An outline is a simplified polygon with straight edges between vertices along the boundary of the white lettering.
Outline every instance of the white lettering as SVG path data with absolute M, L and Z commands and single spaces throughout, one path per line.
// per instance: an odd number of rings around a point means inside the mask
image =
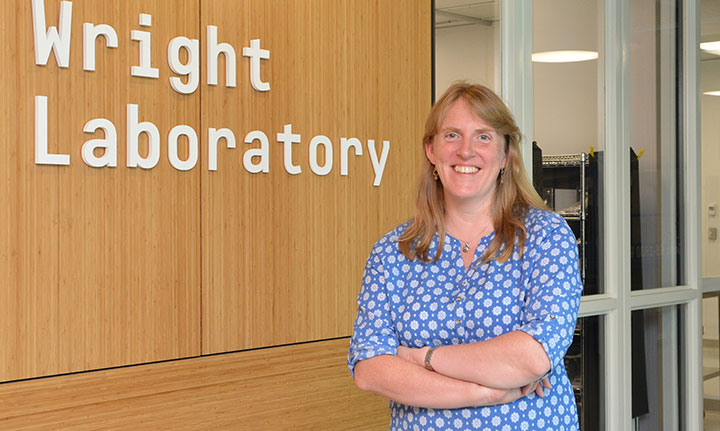
M 150 32 L 135 30 L 131 30 L 131 40 L 139 42 L 139 58 L 140 66 L 131 66 L 131 75 L 134 76 L 159 79 L 159 69 L 151 67 L 151 36 Z M 152 24 L 152 16 L 148 14 L 140 14 L 139 19 L 139 24 L 144 27 L 150 27 Z
M 331 172 L 333 164 L 333 152 L 332 143 L 329 138 L 323 135 L 319 135 L 312 138 L 309 148 L 309 163 L 312 171 L 317 175 L 326 175 Z M 319 166 L 317 159 L 317 149 L 320 144 L 325 148 L 325 162 L 324 166 Z
M 289 174 L 296 175 L 301 173 L 301 167 L 299 166 L 293 165 L 292 158 L 292 144 L 301 142 L 301 135 L 292 133 L 292 124 L 285 124 L 283 133 L 277 133 L 277 141 L 284 143 L 284 168 Z
M 180 94 L 191 94 L 198 88 L 200 71 L 199 40 L 182 37 L 177 37 L 172 39 L 168 47 L 168 62 L 172 71 L 180 75 L 188 76 L 187 83 L 183 84 L 182 79 L 178 77 L 170 77 L 170 82 L 173 89 Z M 185 48 L 188 54 L 188 60 L 186 64 L 180 63 L 179 53 L 181 48 Z
M 221 129 L 209 128 L 208 133 L 208 170 L 213 171 L 217 171 L 217 148 L 219 140 L 223 138 L 226 140 L 227 146 L 229 148 L 236 148 L 236 142 L 234 134 L 230 129 L 225 128 Z
M 178 125 L 170 130 L 168 142 L 168 157 L 172 166 L 181 171 L 188 171 L 196 166 L 198 159 L 198 138 L 196 132 L 192 127 L 185 125 Z M 178 154 L 178 140 L 181 135 L 187 137 L 188 141 L 188 158 L 184 161 L 180 160 Z
M 97 168 L 106 166 L 113 167 L 117 167 L 117 134 L 116 129 L 113 123 L 106 119 L 94 119 L 87 122 L 82 130 L 86 133 L 95 133 L 98 129 L 102 129 L 105 134 L 105 139 L 92 139 L 85 142 L 82 148 L 82 159 L 88 166 Z M 96 157 L 93 151 L 97 148 L 103 148 L 104 152 L 102 156 Z
M 359 139 L 352 137 L 354 138 L 341 138 L 340 145 L 341 143 L 341 175 L 348 176 L 348 155 L 350 147 L 354 148 L 355 155 L 358 156 L 363 154 L 362 149 L 362 145 Z
M 160 157 L 160 134 L 157 127 L 153 123 L 149 122 L 139 123 L 138 105 L 134 104 L 127 104 L 127 167 L 139 167 L 145 169 L 150 169 L 156 166 Z M 140 156 L 138 147 L 139 143 L 139 134 L 146 133 L 148 137 L 148 155 L 145 159 Z
M 35 96 L 35 164 L 60 165 L 70 165 L 70 156 L 65 154 L 48 154 L 48 117 L 47 96 Z
M 118 48 L 118 37 L 116 32 L 111 26 L 104 24 L 96 26 L 91 23 L 83 23 L 83 69 L 87 71 L 95 71 L 96 67 L 96 54 L 95 49 L 96 39 L 101 35 L 105 37 L 107 47 L 112 48 Z
M 262 82 L 260 70 L 261 59 L 270 59 L 270 50 L 265 50 L 260 48 L 260 39 L 252 39 L 250 43 L 250 47 L 243 47 L 243 56 L 250 58 L 250 79 L 252 87 L 257 91 L 270 91 L 270 86 L 268 82 Z
M 384 171 L 385 166 L 386 164 L 390 146 L 390 141 L 383 141 L 383 145 L 380 160 L 378 160 L 375 144 L 374 140 L 368 140 L 367 144 L 373 168 L 375 175 L 374 186 L 380 186 L 381 181 Z
M 219 55 L 224 53 L 226 66 L 226 87 L 236 87 L 236 54 L 232 46 L 227 43 L 222 43 L 218 44 L 218 28 L 215 26 L 207 26 L 207 46 L 208 52 L 207 63 L 208 85 L 218 85 L 218 69 Z
M 72 3 L 68 1 L 62 1 L 60 5 L 59 24 L 59 35 L 57 27 L 52 26 L 46 29 L 46 24 L 44 0 L 32 0 L 32 8 L 35 52 L 35 60 L 37 65 L 47 65 L 51 50 L 53 52 L 59 67 L 64 68 L 69 68 L 71 34 L 72 10 Z
M 260 148 L 254 148 L 246 151 L 243 156 L 243 165 L 246 170 L 251 173 L 257 173 L 261 172 L 265 173 L 269 173 L 269 141 L 267 136 L 261 131 L 251 131 L 244 139 L 245 143 L 250 144 L 256 140 L 260 142 Z M 258 163 L 253 163 L 252 157 L 259 157 L 260 159 Z

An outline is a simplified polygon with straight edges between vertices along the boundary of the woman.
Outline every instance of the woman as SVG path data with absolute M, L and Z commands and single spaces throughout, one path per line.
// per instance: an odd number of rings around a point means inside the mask
M 458 83 L 449 88 L 433 107 L 427 120 L 423 142 L 427 163 L 421 176 L 414 219 L 394 229 L 375 244 L 366 265 L 348 361 L 357 386 L 390 399 L 391 430 L 578 430 L 578 421 L 573 392 L 562 359 L 572 340 L 582 287 L 579 275 L 577 247 L 574 235 L 563 218 L 547 210 L 528 180 L 519 153 L 520 133 L 506 105 L 490 90 L 481 86 Z

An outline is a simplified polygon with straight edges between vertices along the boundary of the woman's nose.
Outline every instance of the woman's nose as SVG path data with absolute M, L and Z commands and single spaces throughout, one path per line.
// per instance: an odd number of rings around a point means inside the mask
M 464 159 L 468 159 L 468 158 L 472 157 L 472 145 L 471 138 L 467 137 L 463 137 L 458 148 L 457 152 L 458 156 Z

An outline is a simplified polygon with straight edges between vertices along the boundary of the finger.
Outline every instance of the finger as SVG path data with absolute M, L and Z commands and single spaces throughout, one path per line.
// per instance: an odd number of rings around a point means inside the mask
M 544 394 L 543 387 L 540 385 L 538 385 L 535 391 L 535 392 L 539 397 L 544 398 L 545 395 Z
M 542 385 L 546 388 L 548 389 L 552 389 L 552 386 L 548 378 L 544 378 L 542 381 Z

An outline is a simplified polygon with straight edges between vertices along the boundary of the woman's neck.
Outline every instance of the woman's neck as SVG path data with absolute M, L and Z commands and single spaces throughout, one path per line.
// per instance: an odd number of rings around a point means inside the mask
M 446 200 L 445 215 L 445 224 L 447 232 L 455 237 L 464 241 L 468 241 L 478 235 L 483 231 L 488 231 L 484 234 L 491 233 L 493 222 L 490 201 L 475 203 L 456 204 L 458 203 Z
M 445 218 L 446 232 L 458 240 L 462 245 L 460 254 L 462 258 L 465 269 L 467 270 L 475 259 L 476 250 L 481 238 L 493 232 L 493 223 L 491 213 L 488 208 L 484 208 L 480 207 L 473 210 L 458 211 L 456 208 L 446 208 Z

